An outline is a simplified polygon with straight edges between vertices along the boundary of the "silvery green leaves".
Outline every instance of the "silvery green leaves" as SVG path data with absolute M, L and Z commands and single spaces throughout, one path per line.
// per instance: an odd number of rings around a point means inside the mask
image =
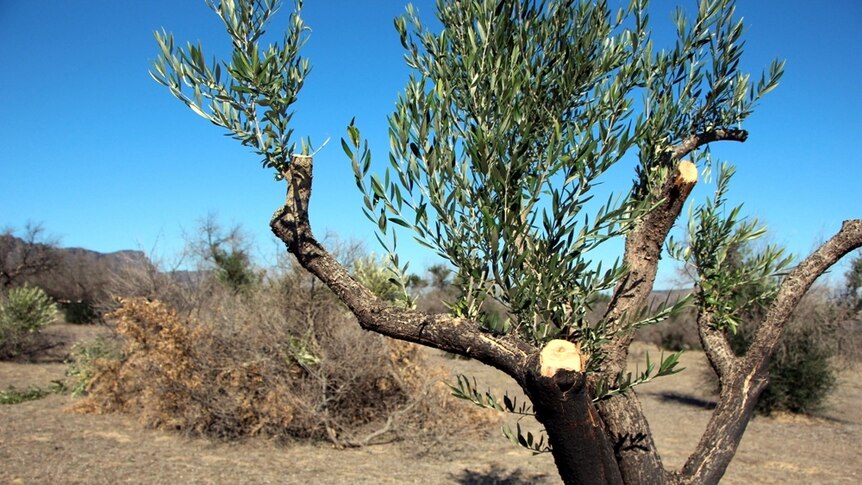
M 689 19 L 682 8 L 678 8 L 674 16 L 678 38 L 672 50 L 654 51 L 652 40 L 647 40 L 638 62 L 644 75 L 643 110 L 637 120 L 641 166 L 639 170 L 640 189 L 645 190 L 656 181 L 653 173 L 669 163 L 671 148 L 691 136 L 710 132 L 719 129 L 738 128 L 749 115 L 760 98 L 776 87 L 783 73 L 784 62 L 774 61 L 756 84 L 750 80 L 750 75 L 740 70 L 740 61 L 744 43 L 741 38 L 743 31 L 742 19 L 734 19 L 735 5 L 734 0 L 700 0 L 695 19 Z M 637 25 L 645 24 L 648 18 L 636 9 Z
M 646 383 L 656 378 L 671 375 L 680 372 L 685 369 L 678 367 L 679 362 L 682 352 L 676 352 L 665 358 L 663 355 L 660 359 L 660 364 L 658 369 L 655 368 L 655 363 L 651 361 L 648 352 L 646 355 L 646 368 L 641 372 L 638 368 L 635 373 L 627 372 L 620 372 L 612 385 L 600 379 L 596 384 L 594 401 L 606 399 L 615 395 L 623 393 L 635 386 Z
M 291 140 L 292 130 L 289 125 L 293 114 L 290 108 L 295 102 L 310 68 L 307 60 L 300 57 L 299 52 L 306 40 L 306 29 L 299 15 L 301 1 L 297 4 L 282 42 L 262 47 L 259 42 L 264 34 L 264 29 L 280 6 L 279 0 L 261 0 L 249 1 L 224 0 L 206 2 L 223 22 L 232 42 L 233 50 L 230 62 L 214 60 L 208 65 L 201 46 L 188 43 L 185 48 L 175 48 L 173 36 L 165 31 L 154 33 L 161 52 L 149 73 L 156 81 L 168 87 L 172 94 L 183 102 L 197 114 L 228 130 L 231 136 L 261 155 L 263 166 L 276 169 L 276 178 L 280 179 L 296 146 Z
M 638 42 L 636 33 L 621 26 L 628 12 L 611 13 L 605 2 L 520 2 L 473 0 L 440 4 L 438 18 L 444 29 L 438 34 L 426 29 L 411 6 L 395 23 L 414 73 L 389 119 L 390 167 L 381 175 L 370 175 L 365 151 L 352 126 L 344 149 L 353 160 L 357 184 L 365 195 L 365 214 L 377 224 L 389 245 L 396 226 L 409 228 L 419 243 L 430 248 L 458 268 L 463 287 L 465 315 L 478 314 L 483 301 L 490 298 L 503 302 L 511 315 L 511 328 L 536 343 L 589 326 L 584 310 L 600 291 L 611 289 L 623 271 L 616 263 L 607 268 L 592 264 L 586 254 L 605 241 L 625 232 L 636 214 L 624 196 L 594 205 L 592 218 L 581 213 L 599 176 L 635 144 L 628 122 L 631 102 L 628 95 L 640 80 L 634 60 Z
M 453 396 L 469 401 L 480 407 L 516 415 L 521 417 L 528 416 L 535 416 L 532 406 L 523 402 L 519 403 L 516 397 L 504 394 L 502 400 L 498 399 L 489 389 L 484 392 L 479 391 L 475 378 L 471 379 L 463 375 L 457 375 L 457 385 L 449 385 Z M 534 437 L 532 432 L 522 430 L 520 423 L 516 423 L 516 427 L 513 431 L 508 424 L 504 424 L 502 428 L 503 435 L 514 444 L 528 449 L 536 454 L 550 452 L 550 446 L 547 442 L 547 437 L 543 432 Z
M 786 255 L 782 248 L 770 244 L 759 250 L 754 250 L 753 243 L 764 235 L 766 229 L 754 219 L 740 217 L 741 205 L 728 210 L 726 206 L 726 198 L 729 182 L 735 170 L 731 165 L 724 164 L 719 172 L 716 191 L 713 198 L 693 210 L 689 222 L 687 244 L 678 243 L 671 238 L 668 242 L 668 250 L 673 257 L 693 267 L 696 271 L 697 294 L 695 298 L 699 311 L 709 315 L 713 326 L 735 333 L 742 312 L 771 300 L 778 288 L 778 281 L 782 273 L 791 263 L 792 257 Z

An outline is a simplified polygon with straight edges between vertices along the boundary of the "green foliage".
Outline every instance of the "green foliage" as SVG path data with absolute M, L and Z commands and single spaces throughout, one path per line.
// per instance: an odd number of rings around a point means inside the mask
M 276 179 L 281 178 L 296 147 L 291 138 L 294 131 L 289 127 L 293 114 L 291 109 L 310 69 L 309 63 L 298 55 L 299 51 L 306 41 L 306 28 L 300 17 L 301 1 L 297 1 L 295 10 L 281 44 L 275 43 L 262 48 L 260 44 L 266 26 L 279 7 L 279 0 L 233 1 L 220 1 L 208 0 L 208 4 L 223 22 L 231 38 L 233 49 L 230 63 L 213 60 L 208 66 L 201 45 L 187 44 L 185 48 L 175 48 L 173 36 L 164 31 L 154 33 L 162 54 L 153 63 L 151 76 L 196 113 L 214 124 L 228 129 L 233 137 L 262 157 L 264 167 L 276 169 Z
M 240 293 L 247 291 L 250 287 L 259 282 L 259 276 L 257 275 L 247 254 L 243 249 L 233 248 L 227 250 L 214 245 L 211 249 L 211 258 L 216 267 L 216 277 L 224 284 L 235 292 Z
M 648 352 L 646 355 L 646 365 L 644 371 L 636 370 L 634 377 L 631 372 L 621 371 L 612 386 L 601 380 L 597 382 L 594 401 L 608 398 L 614 395 L 623 393 L 635 386 L 646 383 L 656 378 L 675 374 L 685 369 L 683 368 L 678 368 L 679 360 L 683 352 L 677 352 L 670 355 L 666 358 L 662 355 L 658 369 L 655 368 L 655 363 L 651 362 Z
M 850 267 L 845 275 L 845 286 L 844 291 L 847 302 L 853 310 L 857 312 L 862 311 L 862 252 L 860 252 L 851 260 Z
M 193 251 L 201 259 L 205 269 L 212 271 L 216 279 L 226 287 L 237 294 L 249 294 L 252 288 L 261 282 L 261 275 L 257 272 L 249 255 L 249 246 L 247 237 L 238 225 L 228 230 L 224 230 L 213 215 L 210 215 L 199 224 L 200 239 L 190 245 Z
M 392 270 L 384 261 L 380 261 L 373 253 L 366 257 L 355 260 L 353 264 L 353 277 L 380 298 L 390 302 L 398 302 L 407 306 L 413 306 L 414 300 L 407 290 L 409 276 L 402 279 L 403 274 Z
M 87 324 L 95 322 L 99 317 L 99 313 L 96 309 L 93 301 L 88 299 L 83 299 L 83 300 L 64 303 L 61 306 L 64 316 L 65 322 L 72 324 Z
M 671 167 L 670 148 L 696 133 L 738 126 L 762 95 L 776 86 L 783 67 L 776 62 L 756 85 L 739 69 L 741 22 L 733 21 L 733 1 L 703 0 L 691 24 L 680 9 L 675 17 L 680 37 L 672 51 L 655 50 L 649 32 L 644 2 L 635 1 L 627 8 L 612 12 L 605 2 L 507 2 L 472 0 L 440 3 L 437 16 L 444 30 L 434 34 L 422 23 L 411 6 L 395 23 L 413 75 L 390 117 L 390 165 L 382 175 L 371 173 L 371 154 L 353 122 L 341 146 L 353 162 L 356 181 L 364 196 L 364 214 L 379 227 L 378 237 L 397 268 L 397 232 L 405 228 L 458 270 L 463 297 L 457 308 L 464 316 L 480 319 L 482 302 L 493 299 L 504 305 L 511 319 L 505 329 L 539 345 L 552 338 L 577 338 L 594 355 L 610 336 L 603 321 L 589 321 L 588 310 L 604 291 L 611 290 L 626 272 L 618 263 L 605 268 L 592 262 L 589 253 L 607 240 L 625 234 L 640 215 L 650 208 L 652 187 L 666 179 Z M 582 212 L 601 176 L 634 147 L 640 150 L 639 189 L 625 197 L 610 197 L 589 216 Z M 646 326 L 664 318 L 637 318 Z M 639 97 L 645 105 L 640 112 L 632 107 Z
M 535 416 L 532 407 L 526 403 L 519 403 L 516 397 L 510 396 L 507 392 L 500 401 L 489 389 L 484 392 L 479 391 L 475 378 L 471 380 L 463 375 L 457 375 L 457 385 L 449 385 L 453 396 L 469 401 L 479 407 L 522 416 Z M 547 442 L 547 437 L 542 432 L 536 438 L 531 431 L 526 432 L 521 428 L 520 423 L 516 423 L 516 427 L 513 431 L 508 424 L 504 424 L 502 428 L 503 435 L 514 444 L 530 450 L 535 454 L 550 452 L 550 446 Z
M 69 390 L 73 396 L 80 396 L 85 394 L 89 385 L 98 373 L 98 360 L 118 361 L 121 357 L 121 352 L 116 341 L 102 337 L 98 337 L 93 341 L 75 344 L 71 351 L 71 358 L 67 363 L 66 376 L 70 379 Z
M 483 393 L 479 391 L 475 378 L 471 381 L 466 375 L 457 375 L 457 385 L 449 385 L 452 395 L 458 398 L 469 401 L 480 407 L 525 416 L 534 416 L 535 414 L 529 404 L 523 403 L 519 404 L 516 397 L 511 397 L 508 393 L 504 395 L 502 401 L 497 398 L 488 389 Z
M 11 386 L 4 391 L 0 391 L 0 405 L 5 404 L 20 404 L 24 402 L 37 400 L 49 395 L 63 391 L 63 385 L 59 383 L 53 383 L 50 387 L 44 388 L 31 386 L 23 390 L 16 389 Z
M 4 301 L 0 302 L 0 356 L 14 356 L 21 352 L 30 343 L 41 328 L 53 323 L 57 313 L 57 307 L 41 288 L 24 286 L 10 290 L 6 296 Z
M 677 40 L 671 50 L 655 48 L 650 34 L 646 0 L 633 0 L 627 7 L 612 11 L 606 2 L 559 0 L 520 2 L 493 0 L 438 1 L 439 34 L 431 31 L 408 4 L 406 15 L 394 21 L 413 74 L 389 119 L 390 163 L 383 174 L 371 173 L 371 151 L 353 120 L 340 144 L 352 162 L 356 183 L 363 195 L 364 215 L 378 227 L 377 238 L 388 254 L 386 282 L 379 271 L 357 272 L 379 295 L 394 296 L 390 282 L 406 295 L 409 265 L 397 255 L 398 232 L 405 230 L 454 268 L 460 297 L 449 308 L 457 315 L 475 320 L 486 332 L 512 334 L 538 346 L 555 337 L 577 340 L 591 357 L 590 372 L 602 364 L 601 345 L 614 338 L 607 321 L 589 317 L 589 309 L 626 276 L 626 268 L 616 261 L 609 267 L 593 261 L 591 252 L 609 240 L 625 236 L 639 219 L 659 202 L 657 191 L 677 165 L 672 150 L 695 135 L 713 135 L 715 130 L 739 128 L 761 97 L 776 86 L 784 65 L 775 61 L 756 83 L 740 70 L 743 24 L 734 18 L 734 0 L 700 0 L 694 20 L 676 11 Z M 155 34 L 163 54 L 154 65 L 153 77 L 191 108 L 255 150 L 281 177 L 290 167 L 291 107 L 310 67 L 297 53 L 305 40 L 298 2 L 282 46 L 259 47 L 264 27 L 278 5 L 275 0 L 242 0 L 210 4 L 225 24 L 234 46 L 231 63 L 205 63 L 200 45 L 175 51 L 171 35 Z M 672 245 L 670 251 L 699 270 L 697 306 L 716 315 L 715 325 L 735 332 L 740 311 L 769 297 L 768 293 L 753 294 L 750 299 L 725 300 L 743 287 L 769 280 L 786 262 L 777 248 L 742 268 L 731 268 L 728 263 L 733 248 L 762 234 L 756 224 L 738 220 L 738 208 L 725 217 L 721 210 L 731 170 L 723 169 L 716 196 L 692 218 L 689 246 Z M 637 177 L 633 191 L 591 203 L 602 175 L 634 149 L 638 151 Z M 677 353 L 637 375 L 620 374 L 614 383 L 601 384 L 599 399 L 654 378 L 676 372 Z M 672 318 L 687 304 L 687 300 L 627 317 L 626 331 Z M 459 379 L 458 394 L 484 407 L 508 407 Z M 511 434 L 521 444 L 541 451 L 545 443 L 519 431 Z M 690 153 L 695 162 L 710 160 L 707 149 Z M 487 302 L 503 306 L 494 316 L 484 311 Z
M 677 243 L 671 238 L 668 242 L 668 250 L 672 256 L 695 268 L 697 289 L 696 304 L 700 312 L 711 315 L 712 324 L 717 328 L 736 333 L 741 317 L 772 300 L 778 289 L 778 277 L 791 263 L 792 257 L 786 256 L 782 248 L 770 245 L 755 254 L 744 254 L 754 241 L 763 236 L 765 229 L 755 220 L 747 220 L 740 217 L 741 205 L 726 212 L 726 196 L 729 182 L 736 169 L 725 163 L 721 168 L 714 197 L 694 210 L 690 216 L 688 231 L 688 244 Z
M 352 160 L 357 184 L 364 195 L 364 214 L 376 224 L 397 284 L 406 287 L 409 264 L 398 259 L 396 228 L 409 229 L 417 240 L 447 260 L 457 271 L 462 298 L 452 306 L 462 315 L 480 320 L 484 301 L 496 301 L 505 307 L 505 320 L 481 324 L 539 344 L 556 337 L 578 339 L 593 356 L 611 336 L 604 322 L 588 318 L 590 306 L 625 275 L 623 266 L 594 264 L 589 253 L 608 240 L 625 234 L 652 203 L 652 189 L 666 179 L 674 163 L 669 150 L 695 134 L 739 126 L 762 96 L 778 84 L 783 64 L 774 62 L 756 84 L 740 69 L 742 22 L 734 19 L 734 0 L 701 0 L 694 19 L 688 19 L 681 8 L 674 17 L 679 37 L 670 51 L 653 46 L 644 0 L 613 11 L 606 2 L 465 0 L 438 3 L 439 33 L 431 32 L 412 7 L 394 22 L 413 74 L 389 119 L 390 165 L 383 175 L 371 174 L 371 153 L 353 121 L 341 146 Z M 282 43 L 261 47 L 264 29 L 279 6 L 278 0 L 210 2 L 225 25 L 234 47 L 230 62 L 206 62 L 200 44 L 176 49 L 171 34 L 155 34 L 161 51 L 151 75 L 198 114 L 220 126 L 264 158 L 263 164 L 284 175 L 293 152 L 290 109 L 311 68 L 299 55 L 307 30 L 299 15 L 302 2 L 297 2 Z M 602 175 L 634 148 L 639 151 L 638 181 L 632 193 L 609 198 L 589 215 L 582 213 Z M 638 318 L 648 325 L 662 318 Z

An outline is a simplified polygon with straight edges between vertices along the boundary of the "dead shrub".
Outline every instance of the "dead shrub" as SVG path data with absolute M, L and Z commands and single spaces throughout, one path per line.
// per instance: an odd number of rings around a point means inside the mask
M 363 331 L 329 291 L 303 272 L 292 270 L 273 278 L 249 294 L 238 294 L 217 284 L 200 283 L 195 305 L 184 305 L 188 310 L 180 313 L 161 301 L 138 298 L 123 299 L 121 307 L 109 316 L 124 346 L 120 360 L 98 359 L 92 364 L 98 371 L 87 387 L 88 396 L 73 407 L 80 412 L 122 412 L 138 415 L 147 426 L 225 439 L 261 436 L 282 440 L 301 439 L 326 439 L 339 446 L 354 446 L 406 438 L 422 440 L 465 431 L 485 430 L 496 417 L 478 413 L 451 397 L 442 382 L 443 371 L 430 369 L 424 362 L 422 351 L 416 346 Z

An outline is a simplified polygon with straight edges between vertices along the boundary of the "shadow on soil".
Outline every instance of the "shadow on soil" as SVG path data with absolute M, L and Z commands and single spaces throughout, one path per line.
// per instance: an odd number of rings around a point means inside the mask
M 495 465 L 486 471 L 477 471 L 466 469 L 458 474 L 450 474 L 450 478 L 460 485 L 521 485 L 538 484 L 547 483 L 547 474 L 537 474 L 529 475 L 525 473 L 520 469 L 509 471 Z
M 663 392 L 655 394 L 655 395 L 664 402 L 672 402 L 684 405 L 710 410 L 714 409 L 716 405 L 716 401 L 703 399 L 688 395 L 675 392 Z

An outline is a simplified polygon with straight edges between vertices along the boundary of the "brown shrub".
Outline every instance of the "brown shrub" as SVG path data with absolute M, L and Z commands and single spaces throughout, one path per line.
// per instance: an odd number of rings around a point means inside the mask
M 96 376 L 88 386 L 88 396 L 74 407 L 81 412 L 124 412 L 138 415 L 147 426 L 227 439 L 262 436 L 280 439 L 327 439 L 340 446 L 360 445 L 407 437 L 422 440 L 441 434 L 486 429 L 493 418 L 451 398 L 441 380 L 444 372 L 428 368 L 418 347 L 363 331 L 335 298 L 306 275 L 291 272 L 248 295 L 237 295 L 216 285 L 201 285 L 205 290 L 191 310 L 181 314 L 162 302 L 136 298 L 122 300 L 122 305 L 111 317 L 124 344 L 121 360 L 98 360 Z

